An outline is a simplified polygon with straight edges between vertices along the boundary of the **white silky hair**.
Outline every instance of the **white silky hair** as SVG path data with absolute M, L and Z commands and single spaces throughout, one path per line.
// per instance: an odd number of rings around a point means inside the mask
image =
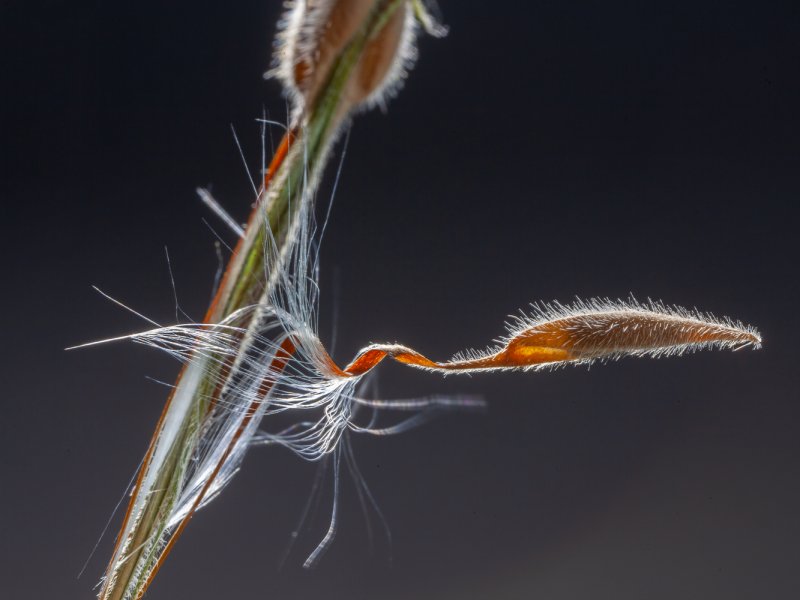
M 335 7 L 335 1 L 325 0 L 290 0 L 285 3 L 285 11 L 278 24 L 272 67 L 264 74 L 264 78 L 273 78 L 280 81 L 286 94 L 293 106 L 293 117 L 298 117 L 305 108 L 305 101 L 296 81 L 295 67 L 301 61 L 306 59 L 313 61 L 319 52 L 318 43 L 320 32 L 328 25 L 330 14 Z M 433 2 L 431 7 L 414 6 L 412 1 L 405 8 L 405 16 L 398 49 L 384 78 L 359 106 L 359 110 L 367 110 L 378 107 L 385 112 L 389 100 L 396 96 L 419 57 L 416 42 L 421 27 L 429 34 L 435 37 L 442 37 L 447 34 L 447 28 L 439 24 L 429 9 L 434 13 L 438 12 Z
M 194 511 L 206 505 L 218 495 L 237 472 L 248 449 L 256 445 L 281 445 L 307 461 L 318 461 L 337 452 L 347 431 L 381 436 L 399 433 L 421 424 L 444 410 L 482 408 L 483 401 L 475 397 L 435 397 L 396 401 L 367 399 L 359 391 L 368 376 L 344 374 L 334 366 L 318 335 L 319 271 L 319 237 L 314 215 L 314 201 L 304 193 L 280 250 L 265 214 L 264 271 L 267 292 L 260 303 L 240 308 L 218 323 L 180 323 L 95 342 L 83 346 L 126 340 L 161 350 L 186 365 L 184 376 L 204 381 L 204 391 L 212 409 L 202 417 L 198 439 L 159 545 L 168 540 L 168 533 Z M 415 412 L 395 425 L 374 427 L 374 418 L 365 426 L 354 419 L 359 410 Z M 155 452 L 165 452 L 177 439 L 178 423 L 164 423 Z M 351 448 L 345 462 L 355 479 L 360 498 L 365 492 L 378 516 L 380 512 L 355 465 Z M 332 542 L 337 501 L 336 496 L 330 531 L 304 565 L 311 568 Z M 294 422 L 277 431 L 260 428 L 282 413 Z M 335 497 L 338 493 L 341 455 L 334 459 Z M 177 394 L 172 403 L 192 401 L 186 394 Z M 136 548 L 125 548 L 122 561 Z M 305 178 L 303 184 L 308 189 L 315 187 Z M 150 323 L 157 324 L 132 310 Z

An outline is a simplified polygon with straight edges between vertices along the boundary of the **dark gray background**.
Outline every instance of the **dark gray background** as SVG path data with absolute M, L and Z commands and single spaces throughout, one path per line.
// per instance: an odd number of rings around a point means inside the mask
M 321 330 L 326 341 L 337 322 L 336 358 L 343 362 L 368 341 L 403 341 L 438 359 L 501 334 L 504 317 L 531 301 L 634 294 L 737 317 L 762 329 L 766 347 L 759 352 L 713 353 L 658 361 L 628 360 L 612 365 L 547 373 L 441 378 L 390 365 L 380 367 L 384 397 L 463 392 L 484 395 L 491 407 L 486 415 L 451 415 L 400 437 L 353 439 L 362 469 L 393 531 L 391 554 L 380 536 L 371 554 L 353 486 L 344 485 L 339 538 L 316 572 L 299 567 L 326 527 L 328 501 L 281 571 L 277 565 L 313 479 L 313 467 L 280 450 L 254 450 L 228 491 L 194 519 L 147 596 L 153 600 L 184 598 L 794 598 L 800 593 L 799 530 L 796 202 L 800 191 L 800 82 L 798 78 L 800 7 L 794 2 L 449 2 L 441 5 L 452 34 L 445 40 L 422 39 L 420 62 L 387 114 L 373 113 L 357 119 L 323 250 Z M 134 330 L 142 324 L 90 290 L 93 283 L 159 321 L 175 318 L 163 246 L 169 245 L 181 306 L 199 319 L 208 301 L 216 260 L 194 187 L 209 184 L 237 219 L 247 216 L 251 195 L 228 125 L 235 124 L 251 167 L 259 165 L 258 117 L 263 105 L 277 119 L 286 114 L 277 83 L 263 82 L 280 2 L 4 2 L 0 19 L 3 54 L 3 367 L 0 559 L 4 598 L 90 598 L 111 549 L 119 514 L 80 581 L 77 574 L 145 449 L 167 392 L 143 377 L 172 379 L 178 366 L 152 351 L 123 344 L 66 354 L 62 347 Z

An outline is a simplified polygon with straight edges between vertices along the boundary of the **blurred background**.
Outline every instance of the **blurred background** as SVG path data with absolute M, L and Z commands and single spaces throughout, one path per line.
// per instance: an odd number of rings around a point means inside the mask
M 354 487 L 344 480 L 338 539 L 315 571 L 300 568 L 327 528 L 331 488 L 283 567 L 278 567 L 313 481 L 315 467 L 280 449 L 255 448 L 228 490 L 195 517 L 151 588 L 148 598 L 469 598 L 624 599 L 795 598 L 800 594 L 800 474 L 796 208 L 800 190 L 799 5 L 793 2 L 444 2 L 440 6 L 451 31 L 446 40 L 421 39 L 420 61 L 388 111 L 359 116 L 354 125 L 322 253 L 321 333 L 342 363 L 369 341 L 400 341 L 442 360 L 464 347 L 481 347 L 503 332 L 504 317 L 533 301 L 635 295 L 728 315 L 760 327 L 765 349 L 533 373 L 441 378 L 389 364 L 380 367 L 380 393 L 386 399 L 461 392 L 486 398 L 487 414 L 449 415 L 399 437 L 352 439 L 362 470 L 392 531 L 391 545 L 378 530 L 371 549 Z M 280 1 L 176 2 L 3 2 L 0 12 L 3 64 L 2 122 L 3 280 L 3 415 L 0 419 L 0 570 L 7 599 L 90 598 L 110 553 L 121 515 L 117 513 L 81 579 L 75 579 L 145 450 L 167 393 L 144 376 L 172 381 L 179 366 L 153 351 L 122 343 L 65 354 L 63 347 L 138 330 L 142 323 L 91 290 L 93 284 L 161 323 L 174 321 L 173 294 L 163 249 L 168 246 L 181 307 L 198 320 L 209 301 L 217 260 L 205 218 L 223 232 L 194 194 L 206 185 L 236 218 L 244 221 L 254 198 L 229 126 L 235 127 L 251 170 L 260 167 L 259 115 L 285 121 L 287 109 L 277 82 L 265 80 Z M 318 199 L 323 209 L 329 201 L 333 167 Z

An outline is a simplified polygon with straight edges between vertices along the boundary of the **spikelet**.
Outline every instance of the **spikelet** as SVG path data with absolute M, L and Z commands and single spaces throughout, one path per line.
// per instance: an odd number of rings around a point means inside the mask
M 534 307 L 533 314 L 518 318 L 501 344 L 505 346 L 498 351 L 510 362 L 518 361 L 525 367 L 536 367 L 559 361 L 541 360 L 548 352 L 565 353 L 561 361 L 583 364 L 598 360 L 616 359 L 625 356 L 644 356 L 657 357 L 677 355 L 706 348 L 737 349 L 748 346 L 761 347 L 761 336 L 755 328 L 727 318 L 719 319 L 710 314 L 652 301 L 641 303 L 632 297 L 627 300 L 592 299 L 565 306 L 557 303 Z
M 293 103 L 295 118 L 318 102 L 320 91 L 332 75 L 333 66 L 371 17 L 381 11 L 388 13 L 376 34 L 368 39 L 343 92 L 343 101 L 340 111 L 341 117 L 357 107 L 385 106 L 388 99 L 398 90 L 417 57 L 415 43 L 418 22 L 431 34 L 441 36 L 447 31 L 437 24 L 419 1 L 395 0 L 296 0 L 290 3 L 281 23 L 282 28 L 277 39 L 273 68 L 266 76 L 279 79 Z

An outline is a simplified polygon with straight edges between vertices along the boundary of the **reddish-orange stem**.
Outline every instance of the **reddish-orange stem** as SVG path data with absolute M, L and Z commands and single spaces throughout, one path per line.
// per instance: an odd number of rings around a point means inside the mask
M 277 171 L 283 163 L 297 135 L 296 130 L 292 129 L 287 131 L 283 137 L 272 159 L 265 175 L 262 190 L 266 190 L 273 179 Z M 221 281 L 217 292 L 209 307 L 204 319 L 205 324 L 214 321 L 215 313 L 227 287 L 229 279 L 232 275 L 232 271 L 231 267 L 235 262 L 243 246 L 245 238 L 241 237 L 238 241 L 235 247 L 231 258 Z M 258 202 L 251 212 L 245 231 L 249 231 L 250 227 L 257 219 L 259 207 Z

